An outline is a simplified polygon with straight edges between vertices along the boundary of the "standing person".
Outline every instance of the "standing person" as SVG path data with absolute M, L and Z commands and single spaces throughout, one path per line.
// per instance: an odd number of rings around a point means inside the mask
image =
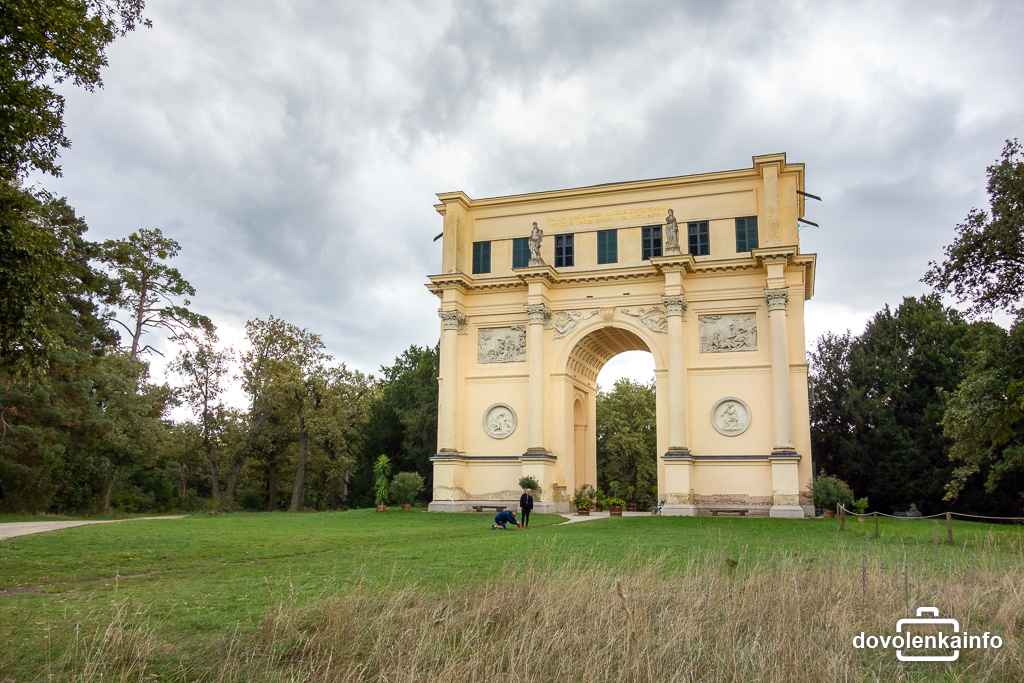
M 534 505 L 534 500 L 530 490 L 524 489 L 520 499 L 521 525 L 525 529 L 528 525 L 529 517 Z
M 492 523 L 492 529 L 498 528 L 507 529 L 507 524 L 512 524 L 513 527 L 517 526 L 517 522 L 514 512 L 503 510 L 498 512 L 494 519 L 494 523 Z

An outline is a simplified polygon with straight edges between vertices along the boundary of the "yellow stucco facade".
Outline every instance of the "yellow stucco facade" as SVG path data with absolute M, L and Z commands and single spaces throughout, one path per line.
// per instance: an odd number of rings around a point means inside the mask
M 655 364 L 657 441 L 658 491 L 664 514 L 694 515 L 720 508 L 744 508 L 751 514 L 796 517 L 809 512 L 808 488 L 812 477 L 803 305 L 814 293 L 815 255 L 800 253 L 797 219 L 803 215 L 804 167 L 775 154 L 755 156 L 750 168 L 736 170 L 481 199 L 458 192 L 439 193 L 436 209 L 443 218 L 442 272 L 429 278 L 428 289 L 439 297 L 441 324 L 437 454 L 433 460 L 432 510 L 465 510 L 480 502 L 517 504 L 519 476 L 534 475 L 542 487 L 537 510 L 568 510 L 573 492 L 584 483 L 596 485 L 596 377 L 604 363 L 626 350 L 650 350 Z

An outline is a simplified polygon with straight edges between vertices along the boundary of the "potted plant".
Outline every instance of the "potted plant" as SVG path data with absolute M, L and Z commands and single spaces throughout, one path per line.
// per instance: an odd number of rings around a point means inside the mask
M 869 501 L 867 497 L 863 497 L 853 501 L 852 506 L 853 504 L 854 511 L 861 515 L 865 514 L 869 505 Z M 862 516 L 858 516 L 856 520 L 860 523 L 863 523 L 865 518 Z
M 588 516 L 593 506 L 595 495 L 595 491 L 593 487 L 589 485 L 584 485 L 575 492 L 573 499 L 573 504 L 577 511 L 577 515 Z
M 422 490 L 424 486 L 424 482 L 423 478 L 420 474 L 413 472 L 399 472 L 394 478 L 390 485 L 390 489 L 391 499 L 402 504 L 403 511 L 410 511 L 413 503 L 416 497 Z
M 846 482 L 836 477 L 827 475 L 822 471 L 812 484 L 812 494 L 815 505 L 821 507 L 826 518 L 833 518 L 837 503 L 848 507 L 853 504 L 854 499 L 852 490 Z
M 375 495 L 376 508 L 378 512 L 385 512 L 389 490 L 389 480 L 391 467 L 390 462 L 387 456 L 382 454 L 377 459 L 374 464 L 373 470 L 375 479 L 374 489 Z
M 597 511 L 604 511 L 607 507 L 607 495 L 599 488 L 593 491 L 592 502 Z
M 622 516 L 623 508 L 625 506 L 625 502 L 622 498 L 614 497 L 609 497 L 606 501 L 610 515 L 611 516 Z
M 518 482 L 520 489 L 532 491 L 535 497 L 539 495 L 542 490 L 535 477 L 528 475 L 520 478 Z

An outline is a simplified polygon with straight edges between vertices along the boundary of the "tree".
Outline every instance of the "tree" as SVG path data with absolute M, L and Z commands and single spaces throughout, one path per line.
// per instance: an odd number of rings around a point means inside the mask
M 657 489 L 657 446 L 655 389 L 653 384 L 643 384 L 623 377 L 617 381 L 610 392 L 599 392 L 597 399 L 597 463 L 600 487 L 606 491 L 611 488 L 622 489 L 613 492 L 646 507 L 656 503 Z
M 945 247 L 943 263 L 931 262 L 923 280 L 940 292 L 952 296 L 961 303 L 967 304 L 970 315 L 983 316 L 1002 309 L 1018 316 L 1023 315 L 1024 287 L 1024 151 L 1018 139 L 1006 140 L 1000 159 L 987 168 L 987 189 L 992 215 L 976 208 L 970 210 L 965 220 L 956 227 L 956 237 L 953 243 Z
M 186 347 L 182 349 L 171 365 L 171 370 L 183 376 L 187 382 L 180 390 L 186 403 L 191 407 L 197 419 L 202 438 L 202 447 L 208 470 L 212 499 L 219 503 L 221 498 L 221 462 L 218 443 L 225 420 L 225 407 L 221 399 L 233 354 L 231 350 L 217 349 L 217 336 L 212 331 L 191 338 Z
M 180 246 L 178 242 L 163 235 L 159 228 L 143 228 L 120 240 L 107 240 L 102 246 L 102 259 L 113 272 L 109 302 L 129 315 L 128 325 L 117 318 L 116 311 L 110 314 L 109 319 L 123 328 L 131 339 L 129 356 L 134 360 L 147 351 L 160 352 L 150 345 L 142 345 L 143 336 L 149 331 L 162 330 L 173 341 L 184 340 L 189 333 L 199 330 L 212 334 L 213 326 L 208 317 L 190 311 L 187 296 L 195 296 L 195 288 L 168 262 L 180 253 Z
M 143 18 L 144 0 L 4 0 L 0 17 L 0 176 L 8 181 L 33 169 L 56 175 L 61 174 L 57 159 L 61 149 L 70 145 L 63 128 L 64 97 L 57 92 L 56 86 L 67 81 L 90 91 L 102 85 L 101 70 L 107 65 L 106 48 L 114 39 L 135 29 L 140 23 L 148 27 L 149 21 Z
M 948 397 L 942 423 L 945 434 L 952 442 L 949 457 L 956 465 L 946 492 L 947 500 L 975 499 L 978 504 L 980 496 L 972 496 L 972 483 L 980 479 L 983 483 L 985 502 L 996 502 L 999 509 L 1019 512 L 1024 506 L 1024 321 L 1018 320 L 1008 333 L 992 324 L 976 345 L 964 379 Z

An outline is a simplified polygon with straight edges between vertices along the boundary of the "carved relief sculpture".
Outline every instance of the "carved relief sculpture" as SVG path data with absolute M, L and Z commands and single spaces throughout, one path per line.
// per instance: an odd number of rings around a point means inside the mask
M 749 408 L 742 400 L 728 396 L 718 401 L 712 409 L 712 424 L 716 431 L 725 436 L 737 436 L 743 433 L 748 429 L 751 419 Z
M 558 339 L 564 337 L 575 329 L 579 322 L 592 318 L 598 315 L 598 310 L 592 310 L 588 311 L 560 311 L 555 313 L 552 317 L 552 326 L 554 329 L 554 338 Z
M 483 328 L 479 330 L 478 341 L 478 363 L 495 363 L 518 362 L 526 360 L 526 326 L 517 326 L 490 328 Z
M 537 222 L 533 222 L 531 232 L 528 241 L 528 245 L 530 253 L 530 258 L 528 264 L 529 267 L 544 265 L 544 262 L 541 256 L 541 249 L 543 236 L 543 232 L 539 227 Z
M 665 219 L 664 242 L 664 253 L 667 255 L 678 255 L 681 253 L 679 245 L 679 232 L 678 223 L 674 213 L 673 209 L 669 209 Z
M 633 317 L 638 318 L 641 323 L 649 329 L 658 333 L 665 333 L 667 330 L 667 312 L 665 306 L 652 306 L 650 307 L 622 308 L 621 312 L 626 315 Z
M 517 426 L 517 416 L 510 406 L 503 404 L 495 404 L 486 411 L 484 417 L 483 425 L 485 432 L 489 436 L 496 439 L 504 439 L 511 435 L 515 430 Z
M 706 315 L 700 316 L 700 352 L 705 353 L 713 353 L 747 351 L 757 351 L 757 330 L 756 315 L 752 313 L 740 313 L 738 314 Z

